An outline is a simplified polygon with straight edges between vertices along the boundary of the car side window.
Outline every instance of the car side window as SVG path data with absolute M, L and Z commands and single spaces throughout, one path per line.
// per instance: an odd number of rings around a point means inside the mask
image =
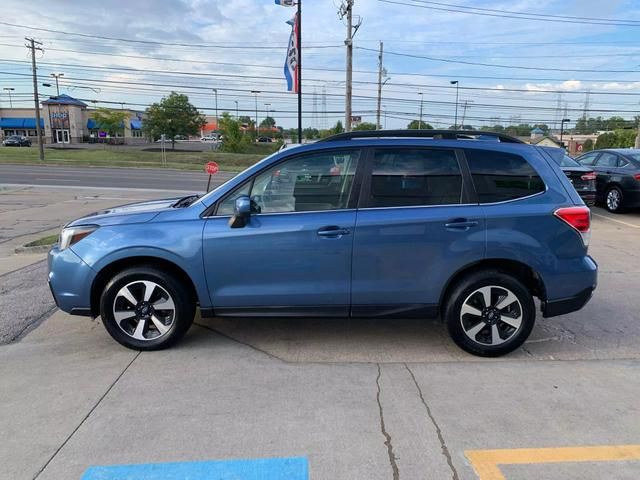
M 617 155 L 608 152 L 604 152 L 598 159 L 596 166 L 601 167 L 612 167 L 614 168 L 618 166 L 618 159 Z
M 545 191 L 545 185 L 543 181 L 531 165 L 523 157 L 510 153 L 486 150 L 466 149 L 465 153 L 477 194 L 480 203 L 491 203 L 512 200 Z
M 462 176 L 455 152 L 451 150 L 441 149 L 380 149 L 375 151 L 373 161 L 370 192 L 370 198 L 367 207 L 426 206 L 460 204 L 462 195 Z
M 593 153 L 589 153 L 584 155 L 578 159 L 578 162 L 582 165 L 589 166 L 593 166 L 595 162 L 598 155 L 598 154 L 599 153 L 595 152 Z

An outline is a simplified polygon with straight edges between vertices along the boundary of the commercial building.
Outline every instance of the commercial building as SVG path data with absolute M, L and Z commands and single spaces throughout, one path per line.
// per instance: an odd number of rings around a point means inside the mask
M 121 131 L 112 138 L 107 133 L 99 128 L 93 116 L 95 109 L 89 108 L 87 104 L 67 95 L 63 94 L 48 99 L 42 102 L 40 126 L 43 130 L 44 144 L 69 144 L 89 142 L 141 143 L 146 142 L 142 132 L 142 125 L 144 118 L 143 112 L 125 109 L 128 115 L 128 120 L 124 122 Z M 21 135 L 29 137 L 36 143 L 36 119 L 35 108 L 0 108 L 0 137 L 5 138 L 11 135 Z

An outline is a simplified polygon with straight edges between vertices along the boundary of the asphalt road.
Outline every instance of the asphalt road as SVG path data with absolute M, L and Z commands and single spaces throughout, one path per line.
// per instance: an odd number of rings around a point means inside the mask
M 162 190 L 169 191 L 194 192 L 203 192 L 206 187 L 208 176 L 204 173 L 167 170 L 124 168 L 78 167 L 23 165 L 16 165 L 2 164 L 0 168 L 0 184 L 55 186 L 115 188 Z M 223 183 L 237 174 L 233 173 L 220 172 L 212 178 L 212 188 Z

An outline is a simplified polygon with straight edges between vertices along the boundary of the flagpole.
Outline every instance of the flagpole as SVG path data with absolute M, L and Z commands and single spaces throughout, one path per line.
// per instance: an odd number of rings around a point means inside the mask
M 301 36 L 302 38 L 301 4 L 302 0 L 297 0 L 297 24 L 298 33 L 297 37 L 298 63 L 297 73 L 298 93 L 298 143 L 303 143 L 302 140 L 302 66 L 301 68 L 302 52 L 301 47 L 302 43 Z

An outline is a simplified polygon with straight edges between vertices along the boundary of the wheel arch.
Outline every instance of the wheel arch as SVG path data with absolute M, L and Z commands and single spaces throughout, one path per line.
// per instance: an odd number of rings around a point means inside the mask
M 541 301 L 546 301 L 546 292 L 544 283 L 537 271 L 527 264 L 514 260 L 508 259 L 494 258 L 492 259 L 486 259 L 464 266 L 453 274 L 447 282 L 440 296 L 439 307 L 441 312 L 449 295 L 459 281 L 468 275 L 485 270 L 494 269 L 513 276 L 522 282 L 532 295 L 538 297 Z
M 198 304 L 199 300 L 196 288 L 193 281 L 186 271 L 172 261 L 160 257 L 148 256 L 137 256 L 133 257 L 127 257 L 118 259 L 104 266 L 97 274 L 92 283 L 90 294 L 90 302 L 91 314 L 94 318 L 100 315 L 100 297 L 104 289 L 111 278 L 121 271 L 129 268 L 143 266 L 153 267 L 170 273 L 180 280 L 186 287 L 194 303 Z

